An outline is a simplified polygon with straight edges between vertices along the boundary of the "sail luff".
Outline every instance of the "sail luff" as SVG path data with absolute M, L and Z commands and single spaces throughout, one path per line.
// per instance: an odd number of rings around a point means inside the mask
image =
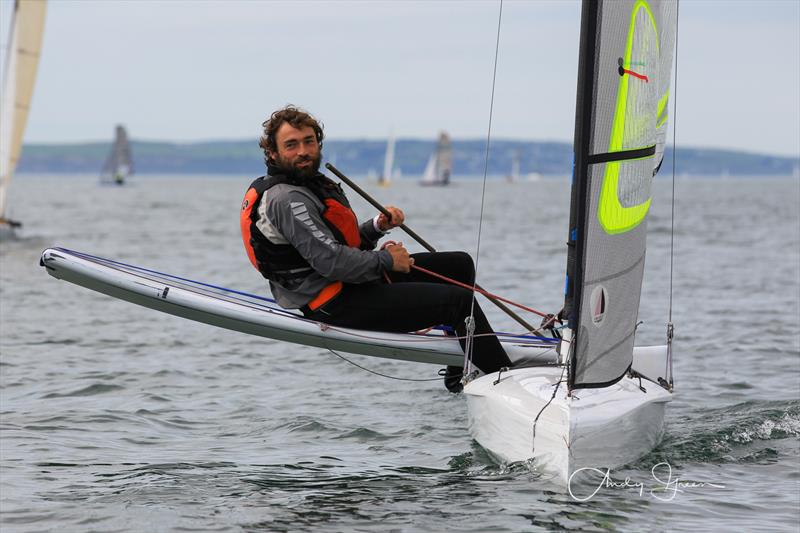
M 586 189 L 589 150 L 591 135 L 592 104 L 594 91 L 594 60 L 597 37 L 597 21 L 599 14 L 600 4 L 592 0 L 584 0 L 582 7 L 579 53 L 579 60 L 574 141 L 574 155 L 569 227 L 567 242 L 568 248 L 566 281 L 565 286 L 565 303 L 563 313 L 570 331 L 577 331 L 580 306 L 583 274 L 582 270 L 584 249 L 581 245 L 585 240 L 585 222 L 587 198 Z M 569 387 L 573 386 L 576 350 L 575 343 L 571 343 L 569 357 L 570 362 Z
M 7 190 L 12 178 L 21 152 L 23 139 L 37 72 L 42 43 L 46 6 L 45 0 L 16 0 L 10 33 L 2 100 L 2 130 L 0 134 L 0 218 L 5 218 L 6 214 Z

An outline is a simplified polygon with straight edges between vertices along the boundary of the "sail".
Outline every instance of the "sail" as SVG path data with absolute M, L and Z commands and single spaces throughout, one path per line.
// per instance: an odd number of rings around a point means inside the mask
M 631 363 L 645 260 L 647 215 L 651 201 L 651 182 L 661 162 L 667 126 L 667 112 L 676 23 L 674 2 L 658 0 L 583 0 L 575 137 L 575 160 L 571 204 L 565 312 L 571 332 L 569 384 L 571 388 L 608 386 L 623 377 Z
M 6 214 L 7 192 L 21 152 L 22 142 L 35 83 L 42 42 L 46 5 L 45 0 L 16 0 L 13 12 L 8 44 L 0 108 L 0 220 L 5 220 Z
M 437 179 L 436 172 L 436 153 L 430 155 L 425 168 L 423 174 L 422 182 L 426 184 L 436 183 Z
M 426 185 L 445 185 L 449 184 L 452 171 L 452 148 L 449 135 L 445 132 L 441 132 L 438 139 L 436 149 L 429 160 L 423 175 L 422 183 Z
M 125 129 L 122 125 L 117 125 L 115 131 L 115 139 L 108 157 L 103 167 L 101 179 L 104 181 L 110 181 L 122 184 L 127 177 L 133 173 L 133 166 L 130 145 L 127 133 Z
M 394 135 L 391 134 L 387 142 L 387 146 L 385 154 L 383 173 L 378 181 L 383 185 L 387 185 L 391 182 L 394 164 L 395 140 Z

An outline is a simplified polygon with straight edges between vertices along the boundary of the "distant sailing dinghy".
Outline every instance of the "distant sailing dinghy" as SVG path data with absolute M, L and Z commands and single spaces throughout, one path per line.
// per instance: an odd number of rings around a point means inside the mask
M 444 186 L 450 183 L 452 171 L 452 147 L 450 138 L 446 132 L 442 132 L 438 139 L 435 151 L 431 154 L 427 164 L 420 184 L 424 186 Z
M 385 155 L 383 172 L 379 178 L 378 182 L 381 186 L 386 187 L 390 185 L 393 176 L 395 151 L 395 138 L 393 134 L 388 137 Z
M 514 149 L 512 153 L 511 162 L 511 168 L 510 172 L 507 176 L 506 180 L 510 183 L 518 182 L 520 179 L 520 152 L 518 149 Z
M 115 131 L 115 139 L 105 163 L 103 167 L 100 180 L 102 184 L 124 185 L 129 176 L 133 174 L 133 166 L 130 145 L 127 133 L 125 129 L 122 125 L 117 125 Z
M 8 215 L 8 192 L 22 148 L 22 142 L 36 78 L 42 42 L 46 9 L 45 0 L 17 0 L 14 5 L 11 21 L 8 45 L 6 49 L 2 99 L 0 106 L 0 238 L 13 236 L 14 228 L 21 226 L 19 222 L 11 220 Z
M 667 106 L 675 38 L 675 3 L 667 0 L 583 0 L 574 152 L 575 156 L 571 206 L 567 268 L 567 290 L 564 312 L 569 324 L 559 348 L 560 365 L 551 367 L 517 368 L 472 379 L 465 384 L 471 435 L 490 453 L 506 463 L 534 458 L 534 463 L 560 483 L 567 484 L 572 474 L 584 467 L 613 468 L 636 460 L 651 451 L 661 438 L 666 403 L 672 399 L 671 350 L 671 323 L 668 327 L 667 346 L 651 372 L 636 372 L 634 341 L 645 259 L 647 215 L 651 200 L 651 182 L 662 160 L 667 124 Z

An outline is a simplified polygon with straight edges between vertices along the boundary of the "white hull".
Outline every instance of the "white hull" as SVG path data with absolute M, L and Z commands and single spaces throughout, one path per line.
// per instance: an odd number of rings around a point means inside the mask
M 662 437 L 665 406 L 672 398 L 671 393 L 654 383 L 643 379 L 644 393 L 639 387 L 639 380 L 626 377 L 616 384 L 605 388 L 576 390 L 573 397 L 567 397 L 567 382 L 557 383 L 567 377 L 560 367 L 538 367 L 512 370 L 501 374 L 498 382 L 498 372 L 483 376 L 466 384 L 464 390 L 468 405 L 470 433 L 477 442 L 499 461 L 508 463 L 534 459 L 534 464 L 545 476 L 562 485 L 567 485 L 571 474 L 584 467 L 613 468 L 635 461 L 650 452 Z M 534 441 L 534 419 L 539 418 L 536 424 Z

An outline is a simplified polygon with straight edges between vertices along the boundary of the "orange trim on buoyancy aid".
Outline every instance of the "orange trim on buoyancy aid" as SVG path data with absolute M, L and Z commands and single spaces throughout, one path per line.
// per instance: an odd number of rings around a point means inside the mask
M 297 269 L 310 268 L 308 262 L 289 244 L 274 244 L 263 235 L 256 225 L 259 217 L 257 207 L 263 196 L 271 187 L 280 183 L 291 183 L 284 175 L 258 177 L 251 185 L 245 195 L 240 214 L 240 227 L 244 246 L 251 263 L 264 277 L 277 282 L 279 275 Z M 310 184 L 299 184 L 312 192 L 325 206 L 322 217 L 338 242 L 343 245 L 358 248 L 362 244 L 356 215 L 352 210 L 340 186 L 323 176 L 323 181 L 317 181 Z M 329 297 L 338 294 L 338 290 Z
M 325 211 L 322 214 L 329 226 L 333 226 L 341 235 L 344 239 L 346 244 L 351 247 L 359 248 L 361 244 L 361 238 L 356 215 L 348 205 L 344 205 L 333 198 L 326 198 L 322 200 L 326 207 Z
M 310 301 L 306 306 L 309 310 L 314 311 L 316 310 L 332 299 L 341 292 L 344 284 L 340 281 L 335 281 L 322 289 L 315 298 Z
M 249 259 L 252 265 L 258 270 L 260 270 L 256 258 L 255 252 L 251 243 L 252 231 L 252 225 L 251 216 L 253 208 L 258 202 L 260 196 L 257 190 L 251 187 L 247 191 L 243 201 L 240 216 L 240 226 L 242 239 Z

